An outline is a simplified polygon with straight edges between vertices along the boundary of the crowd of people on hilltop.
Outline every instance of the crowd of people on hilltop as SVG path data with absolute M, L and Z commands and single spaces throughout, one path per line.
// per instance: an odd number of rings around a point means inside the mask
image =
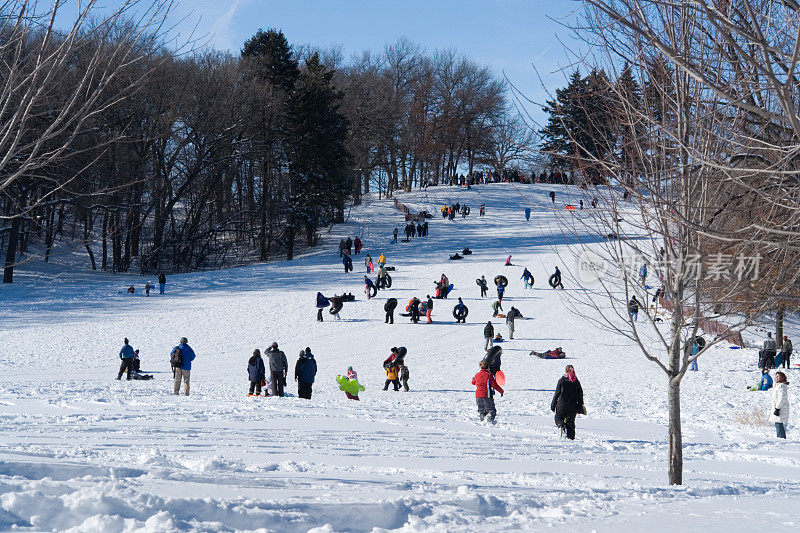
M 520 310 L 513 306 L 504 315 L 503 303 L 509 284 L 507 276 L 499 275 L 494 278 L 497 296 L 491 300 L 492 319 L 504 319 L 508 330 L 507 340 L 499 333 L 491 320 L 483 324 L 484 354 L 478 371 L 472 379 L 480 421 L 496 422 L 497 415 L 494 393 L 505 394 L 503 386 L 505 378 L 501 371 L 502 349 L 498 343 L 514 340 L 517 321 L 524 318 Z M 761 380 L 750 391 L 772 391 L 770 420 L 775 423 L 778 438 L 785 438 L 789 413 L 788 380 L 785 372 L 776 372 L 774 381 L 769 371 L 776 367 L 790 368 L 792 342 L 784 335 L 779 345 L 769 333 L 759 354 L 759 366 L 762 370 Z M 248 397 L 286 396 L 289 363 L 284 353 L 274 341 L 263 353 L 255 348 L 247 362 Z M 572 365 L 568 365 L 558 381 L 551 403 L 556 425 L 567 439 L 575 439 L 575 422 L 577 414 L 586 414 L 582 388 Z M 447 275 L 443 274 L 434 283 L 434 292 L 422 298 L 413 296 L 402 310 L 412 323 L 434 324 L 435 300 L 446 300 L 454 288 Z M 179 396 L 182 383 L 185 396 L 190 394 L 190 379 L 195 353 L 184 336 L 169 354 L 173 373 L 173 393 Z M 394 347 L 383 363 L 385 378 L 383 390 L 409 391 L 409 370 L 405 362 L 407 351 L 405 347 Z M 317 372 L 317 362 L 309 346 L 300 351 L 293 371 L 299 397 L 310 401 Z M 377 260 L 377 270 L 370 254 L 364 254 L 366 300 L 374 299 L 378 291 L 392 287 L 386 257 L 382 252 Z M 125 374 L 128 380 L 153 379 L 141 371 L 138 350 L 134 350 L 126 337 L 120 352 L 120 365 L 117 380 Z M 348 367 L 346 372 L 335 377 L 340 389 L 351 400 L 360 400 L 359 393 L 365 389 L 353 367 Z M 317 321 L 323 321 L 323 309 L 330 307 L 330 312 L 337 320 L 344 303 L 356 299 L 350 294 L 335 295 L 329 298 L 317 292 Z M 340 239 L 339 254 L 346 272 L 353 272 L 352 256 L 361 254 L 365 244 L 357 237 Z M 441 206 L 442 218 L 453 220 L 457 214 L 466 219 L 470 211 L 468 206 L 459 202 Z M 418 223 L 412 220 L 407 222 L 404 229 L 406 239 L 428 236 L 429 221 Z M 451 312 L 456 324 L 465 324 L 469 309 L 459 296 Z M 390 297 L 384 303 L 385 323 L 393 324 L 398 301 Z M 534 274 L 526 267 L 520 265 L 523 290 L 534 288 Z M 628 302 L 628 314 L 635 323 L 643 303 L 633 296 Z M 696 340 L 691 349 L 689 370 L 697 372 L 697 357 L 703 348 Z M 554 289 L 564 289 L 561 271 L 556 267 L 547 284 Z M 482 275 L 476 281 L 482 298 L 488 297 L 489 287 L 486 276 Z M 645 287 L 648 275 L 646 264 L 639 269 L 639 283 Z M 161 271 L 158 281 L 161 295 L 165 293 L 166 277 Z M 516 267 L 509 255 L 503 264 L 507 267 Z M 485 215 L 485 204 L 480 204 L 480 217 Z M 397 243 L 398 231 L 395 227 L 392 238 Z M 144 292 L 149 295 L 151 287 L 148 281 Z M 376 281 L 372 281 L 369 274 L 377 274 Z M 555 193 L 551 192 L 551 200 L 555 203 Z

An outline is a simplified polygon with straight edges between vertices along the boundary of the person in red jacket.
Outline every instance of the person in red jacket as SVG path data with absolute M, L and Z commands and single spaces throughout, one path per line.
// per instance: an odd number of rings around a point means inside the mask
M 472 378 L 472 384 L 476 386 L 476 401 L 481 421 L 488 417 L 489 422 L 495 424 L 496 410 L 494 400 L 489 393 L 489 389 L 492 388 L 497 391 L 503 396 L 504 392 L 502 388 L 498 385 L 488 368 L 487 361 L 481 361 L 480 366 L 481 370 Z

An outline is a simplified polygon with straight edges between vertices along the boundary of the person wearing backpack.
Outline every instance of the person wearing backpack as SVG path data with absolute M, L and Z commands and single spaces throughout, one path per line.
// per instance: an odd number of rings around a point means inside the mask
M 179 395 L 181 382 L 183 379 L 185 396 L 189 396 L 190 392 L 190 379 L 191 363 L 195 358 L 195 354 L 193 350 L 189 345 L 186 337 L 182 337 L 178 346 L 174 347 L 171 353 L 170 361 L 173 367 L 174 379 L 174 395 Z
M 295 380 L 298 384 L 298 397 L 306 399 L 311 399 L 313 385 L 317 371 L 317 365 L 313 355 L 309 347 L 305 347 L 305 351 L 301 351 L 295 369 Z
M 273 342 L 270 346 L 266 353 L 269 361 L 269 365 L 275 393 L 276 396 L 283 397 L 286 377 L 288 372 L 288 363 L 285 355 L 278 347 L 277 342 Z

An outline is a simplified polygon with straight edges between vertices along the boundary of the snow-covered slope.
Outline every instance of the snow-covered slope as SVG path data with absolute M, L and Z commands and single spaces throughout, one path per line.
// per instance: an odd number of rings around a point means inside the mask
M 568 530 L 743 531 L 762 526 L 791 530 L 800 525 L 800 441 L 791 425 L 787 442 L 778 442 L 771 427 L 740 423 L 754 413 L 768 410 L 768 394 L 745 391 L 757 378 L 751 350 L 712 349 L 684 382 L 685 487 L 667 487 L 665 378 L 629 342 L 600 331 L 573 315 L 546 282 L 555 265 L 570 271 L 569 248 L 576 238 L 561 231 L 546 186 L 497 184 L 466 189 L 441 187 L 400 196 L 407 205 L 437 214 L 442 203 L 464 202 L 473 209 L 467 219 L 431 219 L 429 237 L 390 245 L 391 230 L 405 223 L 390 201 L 376 201 L 353 209 L 346 224 L 334 227 L 321 246 L 296 261 L 169 277 L 166 296 L 143 297 L 145 277 L 64 271 L 51 280 L 34 261 L 20 267 L 14 286 L 0 286 L 0 530 L 18 527 L 39 530 L 118 531 L 226 530 L 315 531 L 471 531 L 530 530 L 553 526 Z M 490 298 L 481 299 L 474 279 L 483 274 L 490 280 L 502 273 L 510 280 L 503 307 L 517 306 L 527 319 L 517 322 L 515 340 L 503 343 L 503 369 L 508 379 L 495 427 L 478 424 L 471 379 L 483 354 L 483 325 L 491 319 Z M 247 361 L 254 348 L 264 349 L 276 340 L 293 366 L 300 349 L 310 346 L 320 367 L 312 398 L 247 398 Z M 577 441 L 561 440 L 548 405 L 565 362 L 534 359 L 529 353 L 559 346 L 565 350 L 583 385 L 590 416 L 579 417 Z M 456 287 L 449 300 L 435 300 L 434 324 L 413 324 L 398 315 L 395 325 L 383 324 L 385 298 L 425 297 L 443 272 Z M 169 350 L 185 335 L 196 352 L 190 397 L 172 396 Z M 363 295 L 364 254 L 385 255 L 395 270 L 393 287 L 368 302 Z M 384 392 L 382 362 L 392 346 L 407 346 L 411 392 Z M 123 336 L 141 350 L 142 368 L 155 374 L 154 381 L 115 381 Z M 343 307 L 342 321 L 315 322 L 315 294 L 354 293 L 358 300 Z M 340 237 L 359 235 L 366 245 L 351 274 L 345 274 L 336 251 Z M 347 400 L 333 379 L 352 364 L 366 388 L 359 402 Z M 456 325 L 450 311 L 460 295 L 470 310 L 466 325 Z M 527 266 L 537 278 L 534 289 L 523 290 L 520 266 Z M 468 245 L 475 253 L 461 261 L 448 261 L 448 256 Z M 556 208 L 577 192 L 558 187 Z M 121 293 L 131 283 L 138 287 L 135 296 Z M 522 216 L 525 206 L 533 209 L 530 223 Z M 487 216 L 477 216 L 480 203 L 486 203 Z M 507 337 L 502 319 L 494 327 Z M 509 253 L 516 267 L 502 265 Z

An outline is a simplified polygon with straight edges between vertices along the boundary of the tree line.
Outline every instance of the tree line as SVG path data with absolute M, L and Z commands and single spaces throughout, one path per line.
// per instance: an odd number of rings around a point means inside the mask
M 405 39 L 386 46 L 380 53 L 366 52 L 345 60 L 339 51 L 291 45 L 280 30 L 257 31 L 235 55 L 213 50 L 181 50 L 169 42 L 162 27 L 170 6 L 167 0 L 145 4 L 132 0 L 99 21 L 94 0 L 87 3 L 68 30 L 42 25 L 60 6 L 44 8 L 26 1 L 10 2 L 0 20 L 2 85 L 0 120 L 0 146 L 7 149 L 0 165 L 0 245 L 5 257 L 4 282 L 12 282 L 14 265 L 39 250 L 46 261 L 58 242 L 83 246 L 90 268 L 118 272 L 186 271 L 235 265 L 282 256 L 291 259 L 299 250 L 314 244 L 322 227 L 343 221 L 348 207 L 360 203 L 365 193 L 385 196 L 427 184 L 451 183 L 459 172 L 471 174 L 478 166 L 502 173 L 530 159 L 531 134 L 507 100 L 505 83 L 488 68 L 452 50 L 427 52 Z

